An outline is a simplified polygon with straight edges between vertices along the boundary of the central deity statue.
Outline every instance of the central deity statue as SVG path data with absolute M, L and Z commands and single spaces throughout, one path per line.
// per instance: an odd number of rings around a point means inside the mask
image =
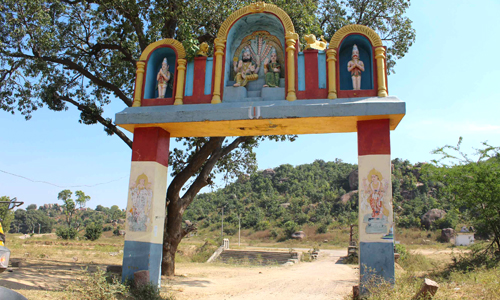
M 234 61 L 233 65 L 234 67 L 234 71 L 236 74 L 235 79 L 236 83 L 233 85 L 236 87 L 242 86 L 243 88 L 249 81 L 253 81 L 258 79 L 258 75 L 259 67 L 260 62 L 258 61 L 254 64 L 253 64 L 250 50 L 247 48 L 243 51 L 242 58 L 239 62 Z
M 353 90 L 360 90 L 361 88 L 361 73 L 365 70 L 363 62 L 359 59 L 359 51 L 357 46 L 356 43 L 353 47 L 352 54 L 352 59 L 348 63 L 347 69 L 351 74 L 353 86 Z
M 167 59 L 165 57 L 162 63 L 162 66 L 157 75 L 158 89 L 158 98 L 165 98 L 166 90 L 167 90 L 167 86 L 171 84 L 170 80 L 171 78 L 171 74 L 169 71 L 169 67 Z

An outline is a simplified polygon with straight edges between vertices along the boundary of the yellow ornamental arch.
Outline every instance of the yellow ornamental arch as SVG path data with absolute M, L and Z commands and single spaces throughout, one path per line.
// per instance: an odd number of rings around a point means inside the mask
M 277 6 L 272 4 L 268 4 L 264 2 L 255 2 L 232 13 L 223 23 L 220 28 L 216 39 L 215 40 L 215 64 L 214 87 L 213 95 L 211 103 L 216 104 L 221 103 L 221 96 L 222 68 L 225 45 L 230 28 L 242 17 L 250 14 L 259 13 L 269 13 L 275 15 L 282 23 L 285 32 L 285 36 L 287 59 L 287 67 L 288 71 L 287 82 L 288 89 L 286 98 L 290 101 L 296 100 L 295 89 L 295 44 L 299 37 L 295 32 L 295 29 L 291 19 L 286 12 Z
M 343 27 L 336 32 L 331 39 L 329 45 L 329 49 L 327 52 L 328 72 L 329 76 L 328 85 L 328 98 L 333 99 L 337 98 L 336 83 L 336 68 L 338 49 L 343 39 L 350 34 L 361 34 L 368 38 L 373 47 L 375 47 L 375 54 L 377 69 L 378 97 L 387 97 L 386 72 L 386 61 L 385 48 L 379 35 L 372 29 L 364 25 L 352 24 Z
M 182 44 L 178 41 L 174 39 L 166 38 L 148 45 L 141 55 L 137 63 L 135 92 L 134 96 L 133 107 L 141 107 L 141 100 L 144 77 L 145 66 L 148 58 L 153 51 L 159 47 L 164 46 L 171 46 L 171 48 L 175 49 L 177 58 L 177 71 L 175 75 L 177 78 L 177 82 L 174 105 L 183 104 L 182 100 L 184 91 L 185 72 L 187 63 L 186 59 L 186 52 Z

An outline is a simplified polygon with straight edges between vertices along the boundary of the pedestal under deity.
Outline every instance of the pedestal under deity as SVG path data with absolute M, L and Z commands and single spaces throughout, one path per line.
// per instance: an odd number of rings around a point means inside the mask
M 242 87 L 246 86 L 249 81 L 253 81 L 258 79 L 259 63 L 261 62 L 257 61 L 254 66 L 250 51 L 247 47 L 243 52 L 242 59 L 238 62 L 234 61 L 233 65 L 234 67 L 234 71 L 236 74 L 235 79 L 236 83 L 233 85 L 236 87 Z
M 165 98 L 166 91 L 168 86 L 169 86 L 171 77 L 171 74 L 168 69 L 169 69 L 167 58 L 164 58 L 164 59 L 162 63 L 162 67 L 159 71 L 157 75 L 158 91 L 158 98 Z
M 281 67 L 278 61 L 277 60 L 277 54 L 275 49 L 273 48 L 271 51 L 271 62 L 267 57 L 264 63 L 265 81 L 266 85 L 265 83 L 264 87 L 279 87 L 280 81 L 280 75 Z
M 359 59 L 359 52 L 358 48 L 356 44 L 354 44 L 352 52 L 352 58 L 348 63 L 347 68 L 348 70 L 351 74 L 353 86 L 353 90 L 360 90 L 361 88 L 361 73 L 365 70 L 363 62 Z

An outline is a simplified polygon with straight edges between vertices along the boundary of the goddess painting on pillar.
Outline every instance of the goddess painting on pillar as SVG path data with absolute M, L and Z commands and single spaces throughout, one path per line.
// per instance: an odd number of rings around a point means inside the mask
M 142 174 L 137 177 L 136 181 L 130 184 L 130 197 L 132 201 L 132 207 L 127 213 L 128 226 L 130 231 L 147 231 L 150 220 L 150 213 L 152 204 L 153 196 L 153 191 L 151 187 L 152 183 L 148 182 L 148 177 L 144 174 Z
M 276 50 L 272 47 L 271 54 L 271 62 L 267 57 L 264 63 L 265 81 L 266 85 L 265 83 L 264 87 L 279 87 L 280 81 L 280 77 L 281 67 L 278 61 L 277 60 L 277 55 Z
M 353 90 L 360 90 L 361 88 L 361 74 L 365 69 L 363 62 L 359 59 L 359 52 L 358 48 L 356 44 L 354 44 L 352 52 L 352 58 L 348 63 L 347 68 L 348 70 L 351 74 L 353 86 Z
M 167 59 L 165 57 L 162 63 L 162 66 L 157 75 L 158 89 L 158 98 L 165 98 L 167 87 L 171 88 L 172 84 L 171 79 L 171 74 L 169 71 L 169 67 Z
M 258 79 L 258 74 L 260 61 L 256 61 L 253 65 L 250 49 L 247 48 L 243 51 L 242 58 L 239 62 L 235 61 L 233 62 L 234 67 L 234 71 L 236 74 L 235 79 L 236 83 L 233 85 L 238 88 L 239 86 L 244 87 L 249 81 L 253 81 Z
M 364 216 L 363 222 L 368 224 L 366 228 L 366 233 L 387 233 L 387 225 L 390 211 L 384 204 L 384 196 L 389 187 L 389 184 L 387 180 L 383 180 L 382 174 L 374 168 L 369 173 L 367 178 L 363 178 L 364 197 L 366 197 L 366 201 L 371 208 L 371 213 Z

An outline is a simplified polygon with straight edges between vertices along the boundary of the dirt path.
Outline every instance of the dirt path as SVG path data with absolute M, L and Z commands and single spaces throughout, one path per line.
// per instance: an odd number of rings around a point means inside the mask
M 213 300 L 233 299 L 238 300 L 253 300 L 258 299 L 289 300 L 298 299 L 302 300 L 341 299 L 352 291 L 352 286 L 358 284 L 358 271 L 351 266 L 338 263 L 339 258 L 345 255 L 346 250 L 322 250 L 317 261 L 309 263 L 301 263 L 291 266 L 255 267 L 243 267 L 219 265 L 208 265 L 178 264 L 176 274 L 185 274 L 186 277 L 182 276 L 176 277 L 172 280 L 163 280 L 178 300 L 198 299 Z

